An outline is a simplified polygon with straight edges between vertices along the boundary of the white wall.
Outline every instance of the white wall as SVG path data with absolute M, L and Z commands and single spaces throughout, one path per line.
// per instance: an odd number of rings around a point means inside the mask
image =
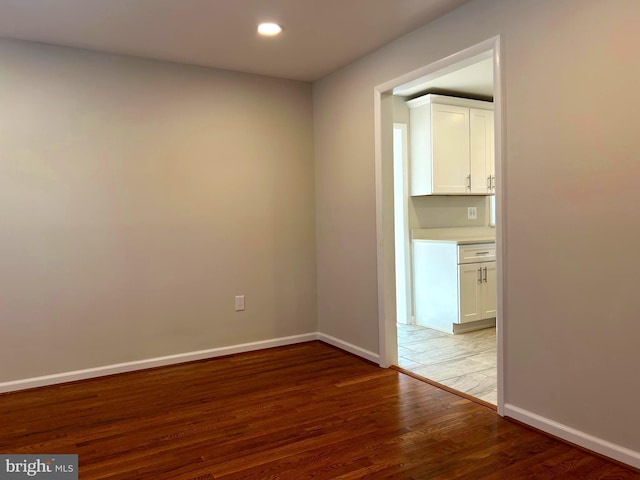
M 374 352 L 378 351 L 375 208 L 373 87 L 498 34 L 502 35 L 505 94 L 505 301 L 505 401 L 515 410 L 539 420 L 545 429 L 556 422 L 565 433 L 575 429 L 580 441 L 591 438 L 605 451 L 607 444 L 629 456 L 618 456 L 640 467 L 640 439 L 636 426 L 640 424 L 640 384 L 637 380 L 640 298 L 637 294 L 640 272 L 632 255 L 640 238 L 640 215 L 637 211 L 640 139 L 635 105 L 640 104 L 640 63 L 635 61 L 640 40 L 640 2 L 633 0 L 476 0 L 313 84 L 316 169 L 319 330 Z
M 317 331 L 311 89 L 310 84 L 56 47 L 4 40 L 0 42 L 0 361 L 0 382 Z M 234 313 L 235 294 L 246 294 L 246 312 Z

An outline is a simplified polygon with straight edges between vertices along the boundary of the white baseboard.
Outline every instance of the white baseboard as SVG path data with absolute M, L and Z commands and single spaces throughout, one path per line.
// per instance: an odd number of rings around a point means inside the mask
M 285 337 L 261 341 L 203 350 L 159 357 L 98 367 L 60 373 L 5 382 L 0 382 L 0 393 L 3 393 L 87 379 L 163 366 L 171 365 L 193 361 L 212 358 L 270 348 L 306 342 L 315 340 L 319 340 L 378 364 L 379 360 L 379 355 L 334 337 L 317 332 Z
M 374 363 L 379 364 L 380 359 L 379 355 L 375 353 L 329 335 L 318 332 L 317 339 L 358 356 L 368 360 Z
M 0 393 L 16 391 L 43 386 L 93 378 L 109 375 L 217 357 L 269 348 L 319 340 L 379 365 L 380 356 L 375 353 L 329 335 L 318 332 L 305 334 L 197 351 L 99 367 L 0 383 Z M 504 416 L 517 420 L 562 439 L 636 468 L 640 468 L 640 453 L 567 426 L 508 403 L 504 405 Z
M 504 416 L 512 418 L 574 444 L 636 468 L 640 468 L 640 453 L 572 428 L 536 414 L 510 404 L 504 404 Z
M 37 377 L 30 378 L 0 383 L 0 393 L 15 391 L 44 386 L 99 377 L 109 375 L 193 361 L 281 346 L 305 342 L 318 339 L 318 334 L 315 332 L 306 334 L 284 337 L 262 341 L 184 353 L 110 365 Z

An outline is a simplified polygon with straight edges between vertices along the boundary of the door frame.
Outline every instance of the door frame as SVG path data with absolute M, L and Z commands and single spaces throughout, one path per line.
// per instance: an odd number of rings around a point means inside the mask
M 397 87 L 406 86 L 430 76 L 434 78 L 460 68 L 460 64 L 488 51 L 492 51 L 494 80 L 494 98 L 496 201 L 496 221 L 497 311 L 496 321 L 497 331 L 497 366 L 498 414 L 504 415 L 504 379 L 505 351 L 507 299 L 506 282 L 506 246 L 505 237 L 506 217 L 503 199 L 505 191 L 506 175 L 504 117 L 504 88 L 502 62 L 501 36 L 497 35 L 461 51 L 374 87 L 376 217 L 377 267 L 379 343 L 379 365 L 384 368 L 398 364 L 396 316 L 394 216 L 393 205 L 393 92 Z

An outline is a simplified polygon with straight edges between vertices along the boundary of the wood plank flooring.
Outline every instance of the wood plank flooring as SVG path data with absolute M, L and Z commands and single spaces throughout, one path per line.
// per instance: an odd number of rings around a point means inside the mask
M 635 472 L 499 417 L 494 411 L 390 369 L 382 369 L 317 341 L 303 344 L 14 393 L 0 395 L 0 453 L 78 453 L 81 479 L 137 480 L 142 479 L 192 480 L 217 479 L 458 479 L 617 479 L 640 478 Z

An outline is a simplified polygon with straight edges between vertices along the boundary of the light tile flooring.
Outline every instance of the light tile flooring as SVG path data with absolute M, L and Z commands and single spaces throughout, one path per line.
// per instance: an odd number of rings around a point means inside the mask
M 491 328 L 455 335 L 448 334 L 420 326 L 398 324 L 399 366 L 426 378 L 463 392 L 495 405 L 497 404 L 497 386 L 496 328 Z

